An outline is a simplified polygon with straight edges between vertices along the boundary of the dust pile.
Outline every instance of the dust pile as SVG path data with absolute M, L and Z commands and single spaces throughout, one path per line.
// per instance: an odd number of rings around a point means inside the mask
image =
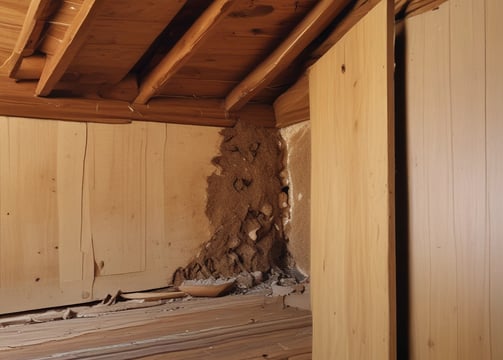
M 184 268 L 177 269 L 173 277 L 173 284 L 179 284 L 186 279 L 203 279 L 211 277 L 230 277 L 245 273 L 267 273 L 273 270 L 280 270 L 289 266 L 290 259 L 284 234 L 282 218 L 287 209 L 288 188 L 283 185 L 280 175 L 284 164 L 283 143 L 278 130 L 257 127 L 239 121 L 234 128 L 227 128 L 221 131 L 223 138 L 220 148 L 220 155 L 211 160 L 217 169 L 208 179 L 208 196 L 206 212 L 213 229 L 213 234 L 210 240 L 203 244 L 195 258 Z

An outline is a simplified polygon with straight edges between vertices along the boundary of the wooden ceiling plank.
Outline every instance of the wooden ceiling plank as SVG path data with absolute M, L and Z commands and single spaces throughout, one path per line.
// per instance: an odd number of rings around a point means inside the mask
M 104 3 L 97 0 L 85 0 L 76 16 L 66 32 L 64 38 L 53 56 L 48 57 L 35 92 L 39 96 L 48 96 L 57 83 L 59 81 L 85 41 L 90 30 L 92 22 L 97 16 L 99 5 Z
M 306 47 L 315 39 L 344 8 L 349 2 L 349 0 L 321 0 L 295 28 L 291 34 L 259 65 L 228 94 L 224 102 L 224 106 L 227 110 L 232 111 L 238 110 L 243 106 L 265 87 L 269 85 L 280 72 L 286 69 L 301 52 Z
M 196 21 L 192 26 L 181 38 L 162 60 L 146 77 L 140 86 L 140 90 L 138 95 L 134 102 L 140 104 L 145 104 L 154 96 L 159 93 L 162 88 L 175 73 L 188 61 L 195 51 L 209 36 L 215 27 L 230 11 L 236 0 L 215 0 L 208 8 Z
M 32 55 L 35 50 L 46 22 L 48 19 L 60 5 L 60 1 L 50 0 L 32 0 L 29 7 L 20 33 L 9 62 L 8 76 L 14 78 L 22 60 L 24 57 Z

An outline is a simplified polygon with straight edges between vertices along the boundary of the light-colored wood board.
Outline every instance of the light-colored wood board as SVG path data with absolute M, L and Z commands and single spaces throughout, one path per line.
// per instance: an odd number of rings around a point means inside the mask
M 454 217 L 456 244 L 457 276 L 459 280 L 457 284 L 457 306 L 458 320 L 457 325 L 458 359 L 490 359 L 489 288 L 489 241 L 486 228 L 486 142 L 485 119 L 485 5 L 483 1 L 465 0 L 452 0 L 446 3 L 450 8 L 450 57 L 449 61 L 451 98 L 452 126 Z
M 275 101 L 273 105 L 276 119 L 276 127 L 280 128 L 292 125 L 304 121 L 310 120 L 309 103 L 309 78 L 307 74 L 304 74 L 297 82 L 279 97 Z
M 235 0 L 218 0 L 213 2 L 205 11 L 194 23 L 189 29 L 177 42 L 161 61 L 145 78 L 140 85 L 140 91 L 134 102 L 142 104 L 146 104 L 152 97 L 156 95 L 169 80 L 190 58 L 212 33 L 216 27 L 227 15 L 232 10 Z
M 325 0 L 319 2 L 302 20 L 282 42 L 227 95 L 224 102 L 225 108 L 230 111 L 238 110 L 264 88 L 270 84 L 274 79 L 278 75 L 289 66 L 295 59 L 330 23 L 344 8 L 350 2 L 347 0 Z
M 0 313 L 71 303 L 81 301 L 86 286 L 82 281 L 83 265 L 76 254 L 77 263 L 71 263 L 75 257 L 69 255 L 67 251 L 69 247 L 76 248 L 80 245 L 79 227 L 80 205 L 67 203 L 66 199 L 80 199 L 82 176 L 73 164 L 65 163 L 57 153 L 79 156 L 81 151 L 78 147 L 78 142 L 66 142 L 59 136 L 67 136 L 75 130 L 55 122 L 3 117 L 0 122 L 1 129 L 0 142 L 1 165 L 0 178 L 0 249 L 1 258 L 0 265 L 0 295 L 2 299 Z M 76 225 L 76 229 L 68 228 L 65 224 Z M 67 173 L 62 167 L 69 166 Z
M 343 39 L 311 68 L 309 81 L 312 130 L 311 259 L 313 326 L 313 359 L 395 359 L 394 282 L 393 177 L 394 167 L 393 139 L 392 74 L 392 2 L 383 1 L 347 33 Z
M 63 216 L 58 223 L 60 239 L 59 244 L 59 252 L 60 282 L 83 281 L 83 267 L 84 269 L 81 239 L 82 221 L 82 187 L 84 176 L 84 165 L 87 136 L 85 124 L 65 122 L 58 122 L 57 127 L 57 184 L 58 192 L 66 196 L 58 196 L 58 210 Z
M 102 276 L 145 271 L 145 223 L 146 219 L 145 200 L 146 187 L 145 178 L 146 171 L 145 154 L 147 144 L 146 129 L 145 123 L 136 122 L 126 126 L 93 124 L 89 126 L 89 133 L 87 145 L 87 154 L 86 169 L 89 179 L 90 208 L 85 210 L 89 212 L 93 247 L 96 266 L 96 276 Z
M 503 13 L 503 3 L 496 0 L 486 0 L 486 13 L 485 22 L 486 28 L 486 123 L 487 149 L 487 171 L 488 233 L 490 244 L 490 300 L 490 320 L 491 324 L 490 335 L 492 360 L 503 358 L 503 281 L 503 224 L 501 220 L 503 213 L 503 189 L 501 185 L 503 178 L 503 163 L 501 159 L 503 148 L 502 142 L 503 134 L 503 123 L 502 119 L 503 109 L 503 70 L 501 66 L 503 62 L 503 44 L 500 37 L 503 32 L 503 23 L 499 15 Z
M 444 7 L 430 16 L 412 19 L 406 23 L 407 44 L 406 87 L 407 100 L 405 105 L 407 110 L 409 198 L 411 219 L 409 223 L 410 229 L 410 279 L 411 283 L 410 296 L 411 301 L 410 314 L 411 359 L 438 359 L 457 358 L 457 298 L 456 243 L 454 231 L 454 215 L 451 124 L 449 58 L 449 7 Z
M 40 324 L 33 324 L 26 327 L 30 331 L 23 331 L 22 340 L 19 336 L 19 326 L 0 330 L 4 343 L 20 344 L 24 341 L 29 342 L 40 336 L 45 338 L 45 344 L 38 340 L 38 345 L 2 352 L 7 356 L 20 359 L 67 353 L 83 354 L 98 350 L 101 355 L 113 345 L 120 351 L 111 356 L 119 356 L 121 349 L 130 350 L 131 346 L 144 349 L 144 355 L 152 352 L 148 342 L 154 345 L 166 344 L 175 340 L 166 350 L 171 353 L 177 349 L 187 350 L 187 355 L 194 355 L 191 349 L 199 349 L 201 358 L 210 356 L 208 344 L 215 347 L 215 356 L 236 347 L 228 344 L 228 339 L 241 345 L 236 349 L 241 349 L 252 357 L 262 356 L 261 347 L 255 345 L 252 338 L 257 337 L 277 355 L 292 353 L 296 349 L 293 354 L 310 352 L 310 330 L 311 320 L 309 312 L 295 309 L 284 309 L 281 303 L 266 299 L 260 294 L 250 296 L 235 296 L 216 299 L 205 299 L 180 302 L 152 307 L 147 310 L 141 309 L 128 310 L 126 317 L 124 313 L 111 313 L 92 319 L 76 319 Z M 68 327 L 77 331 L 88 329 L 79 336 L 69 334 Z M 242 336 L 242 330 L 250 336 L 251 345 L 246 345 L 247 336 Z M 47 341 L 59 333 L 60 341 Z M 270 342 L 260 336 L 267 334 L 271 336 Z M 297 338 L 298 346 L 290 342 Z M 289 346 L 281 346 L 285 340 Z M 103 353 L 98 349 L 105 346 Z M 284 336 L 280 337 L 278 332 L 282 332 Z
M 411 359 L 497 359 L 502 331 L 496 317 L 501 314 L 500 285 L 493 277 L 498 271 L 499 240 L 494 240 L 493 211 L 498 214 L 499 204 L 491 202 L 502 174 L 494 159 L 498 156 L 500 128 L 490 117 L 496 103 L 494 94 L 501 93 L 501 81 L 494 59 L 498 59 L 498 41 L 491 40 L 492 26 L 488 21 L 493 13 L 487 3 L 469 0 L 453 0 L 440 6 L 439 10 L 406 21 L 407 44 L 406 61 L 407 74 L 408 168 L 410 196 L 410 252 L 411 256 L 410 297 L 411 324 L 410 339 Z

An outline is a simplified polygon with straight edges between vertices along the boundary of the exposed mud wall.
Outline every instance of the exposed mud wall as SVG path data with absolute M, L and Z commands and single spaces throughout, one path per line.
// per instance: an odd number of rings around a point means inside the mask
M 285 236 L 288 240 L 288 249 L 291 254 L 297 268 L 307 276 L 310 272 L 310 175 L 311 153 L 311 129 L 309 120 L 283 128 L 281 132 L 286 148 L 284 177 L 287 181 L 288 191 L 289 214 L 284 218 L 284 230 Z
M 206 213 L 213 228 L 213 236 L 202 247 L 194 259 L 183 269 L 179 269 L 174 277 L 174 282 L 178 283 L 185 279 L 199 279 L 211 276 L 218 277 L 234 276 L 242 272 L 267 272 L 274 268 L 284 269 L 290 262 L 283 230 L 282 212 L 287 205 L 287 194 L 282 192 L 282 185 L 279 175 L 283 168 L 284 156 L 284 145 L 278 130 L 255 127 L 240 121 L 235 127 L 221 130 L 223 138 L 220 148 L 221 154 L 212 160 L 217 169 L 208 179 L 208 200 Z

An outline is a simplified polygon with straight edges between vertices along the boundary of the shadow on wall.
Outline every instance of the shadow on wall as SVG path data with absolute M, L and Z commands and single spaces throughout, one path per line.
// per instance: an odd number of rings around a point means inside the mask
M 405 59 L 406 41 L 406 28 L 403 22 L 396 24 L 395 55 L 395 152 L 396 174 L 395 194 L 396 238 L 396 282 L 397 324 L 397 359 L 407 359 L 409 355 L 409 247 L 409 211 L 407 165 L 407 156 L 406 101 L 406 63 Z

